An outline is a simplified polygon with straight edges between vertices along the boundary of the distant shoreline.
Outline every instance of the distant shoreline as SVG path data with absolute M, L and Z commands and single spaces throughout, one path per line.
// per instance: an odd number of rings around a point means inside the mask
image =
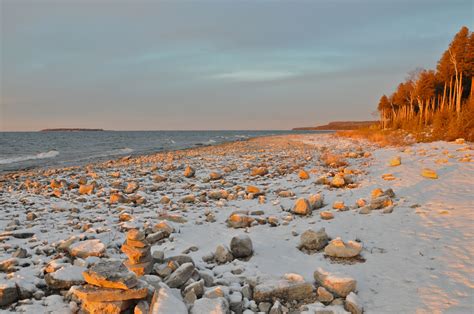
M 374 124 L 378 123 L 378 121 L 334 121 L 324 125 L 317 126 L 311 127 L 299 127 L 291 129 L 293 130 L 317 130 L 321 131 L 328 130 L 351 130 L 358 129 L 364 127 L 368 127 Z
M 43 129 L 38 132 L 70 132 L 87 131 L 104 131 L 104 129 L 99 129 L 81 128 L 52 128 L 48 129 Z

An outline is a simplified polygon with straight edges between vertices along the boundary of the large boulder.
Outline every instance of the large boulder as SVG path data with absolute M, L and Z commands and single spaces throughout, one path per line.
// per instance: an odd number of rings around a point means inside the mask
M 253 247 L 252 242 L 249 236 L 247 235 L 240 235 L 238 236 L 234 236 L 231 241 L 230 245 L 230 249 L 233 256 L 237 258 L 244 258 L 249 257 L 252 255 L 253 251 Z

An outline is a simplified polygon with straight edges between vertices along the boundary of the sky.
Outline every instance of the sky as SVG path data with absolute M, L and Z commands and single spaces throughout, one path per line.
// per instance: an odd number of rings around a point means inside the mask
M 315 125 L 337 120 L 372 120 L 380 95 L 391 92 L 415 67 L 433 68 L 454 35 L 464 24 L 473 30 L 473 2 L 469 0 L 391 0 L 271 1 L 215 0 L 211 1 L 75 0 L 0 0 L 1 19 L 0 42 L 0 131 L 33 131 L 45 128 L 74 127 L 118 130 L 289 129 L 294 127 Z

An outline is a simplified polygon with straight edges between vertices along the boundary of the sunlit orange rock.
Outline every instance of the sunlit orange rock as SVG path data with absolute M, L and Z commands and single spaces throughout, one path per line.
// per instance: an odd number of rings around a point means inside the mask
M 424 168 L 421 173 L 422 176 L 426 178 L 433 179 L 438 179 L 438 175 L 437 175 L 436 171 L 433 170 L 428 168 Z

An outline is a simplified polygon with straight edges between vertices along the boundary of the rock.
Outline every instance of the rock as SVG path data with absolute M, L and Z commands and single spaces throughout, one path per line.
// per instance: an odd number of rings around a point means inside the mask
M 361 198 L 359 198 L 356 202 L 356 207 L 360 208 L 366 206 L 367 204 L 365 200 Z
M 298 177 L 302 180 L 308 180 L 310 177 L 308 173 L 304 170 L 300 170 L 298 174 Z
M 213 181 L 222 179 L 223 175 L 222 177 L 222 174 L 215 172 L 211 172 L 209 175 L 209 180 Z
M 187 282 L 192 275 L 195 269 L 193 264 L 191 263 L 184 263 L 175 270 L 169 277 L 166 281 L 165 283 L 171 288 L 179 288 Z
M 0 307 L 9 305 L 12 303 L 16 302 L 19 298 L 18 290 L 16 284 L 12 281 L 3 281 L 0 285 Z
M 146 238 L 146 240 L 149 244 L 153 244 L 165 238 L 169 237 L 170 233 L 166 231 L 162 230 L 148 235 Z
M 278 196 L 284 198 L 292 197 L 296 194 L 294 192 L 287 190 L 283 191 L 280 191 L 278 194 Z
M 126 188 L 124 189 L 124 193 L 129 194 L 131 194 L 135 192 L 139 189 L 139 186 L 137 182 L 133 181 L 129 182 L 128 181 Z
M 323 195 L 318 193 L 319 194 L 313 194 L 309 196 L 308 201 L 310 206 L 312 210 L 315 210 L 320 208 L 323 207 L 324 198 Z
M 392 213 L 394 209 L 394 205 L 389 205 L 391 206 L 388 206 L 384 208 L 383 207 L 382 213 L 384 214 L 388 214 Z
M 356 281 L 349 277 L 345 277 L 335 274 L 330 274 L 320 268 L 314 272 L 314 277 L 315 281 L 330 291 L 340 296 L 345 297 L 351 292 L 356 290 Z
M 223 297 L 227 296 L 229 293 L 229 287 L 220 285 L 221 286 L 217 286 L 210 288 L 205 292 L 203 297 L 206 298 L 212 299 L 216 298 Z
M 370 208 L 376 210 L 374 209 L 379 209 L 387 207 L 393 205 L 393 202 L 390 197 L 386 195 L 382 195 L 382 196 L 375 198 L 372 199 L 370 204 Z
M 132 304 L 132 300 L 127 300 L 126 301 L 122 301 L 100 302 L 83 302 L 82 306 L 86 313 L 91 314 L 119 314 L 128 309 Z
M 229 194 L 226 190 L 214 190 L 216 191 L 212 191 L 208 192 L 207 196 L 211 199 L 218 200 L 223 199 L 227 199 L 227 198 Z
M 111 288 L 127 290 L 132 288 L 136 286 L 138 282 L 135 274 L 127 269 L 124 264 L 120 261 L 102 260 L 91 267 L 87 270 L 83 272 L 83 276 L 86 282 L 92 285 L 107 288 Z
M 121 289 L 108 288 L 98 287 L 92 285 L 76 286 L 71 288 L 70 291 L 73 294 L 79 299 L 86 302 L 102 302 L 121 301 L 146 298 L 148 293 L 148 289 L 145 284 L 141 284 L 133 288 L 125 290 Z
M 390 160 L 389 165 L 393 167 L 393 166 L 397 166 L 401 165 L 401 158 L 400 156 L 396 156 L 391 159 Z
M 0 261 L 0 271 L 3 272 L 14 272 L 15 270 L 15 265 L 16 267 L 19 263 L 18 259 L 14 257 L 8 259 Z
M 215 256 L 216 261 L 220 264 L 224 264 L 233 260 L 233 256 L 231 252 L 225 247 L 223 245 L 219 245 L 216 249 L 214 256 Z
M 251 172 L 251 176 L 263 176 L 267 174 L 268 174 L 268 169 L 265 167 L 256 167 L 258 168 L 253 168 Z
M 190 312 L 192 314 L 206 314 L 210 313 L 217 314 L 227 314 L 229 311 L 229 305 L 226 299 L 222 297 L 218 297 L 220 298 L 215 298 L 211 299 L 207 298 L 202 298 L 195 301 L 193 306 Z
M 320 212 L 320 217 L 324 220 L 329 220 L 334 218 L 334 217 L 333 213 L 332 213 L 328 211 L 324 211 Z
M 183 293 L 185 294 L 191 290 L 193 290 L 195 294 L 197 297 L 201 297 L 203 295 L 204 291 L 204 280 L 202 279 L 198 281 L 190 284 L 184 288 Z
M 86 270 L 84 267 L 76 266 L 67 266 L 56 271 L 51 273 L 46 274 L 44 278 L 47 285 L 50 289 L 68 289 L 75 285 L 81 285 L 85 283 L 85 281 L 82 273 Z
M 428 168 L 424 168 L 421 173 L 422 176 L 426 178 L 433 179 L 438 179 L 438 175 L 437 175 L 436 171 Z
M 142 300 L 138 302 L 134 309 L 134 310 L 133 314 L 148 314 L 149 312 L 149 306 L 148 302 Z
M 184 203 L 193 203 L 197 200 L 196 199 L 195 195 L 191 194 L 187 195 L 181 198 L 181 202 Z
M 95 256 L 100 257 L 104 254 L 106 248 L 104 244 L 100 240 L 96 239 L 88 240 L 73 243 L 69 248 L 69 252 L 73 257 L 86 258 L 91 256 Z
M 258 306 L 258 308 L 261 312 L 268 313 L 272 305 L 270 302 L 260 302 Z
M 372 210 L 371 210 L 370 206 L 363 206 L 365 207 L 361 207 L 359 211 L 359 214 L 370 214 Z
M 118 193 L 114 193 L 110 195 L 109 203 L 111 204 L 120 203 L 126 203 L 127 201 L 127 199 L 120 194 Z
M 166 314 L 170 313 L 177 314 L 188 314 L 187 308 L 181 297 L 176 294 L 164 283 L 160 283 L 160 288 L 155 291 L 150 306 L 150 310 L 149 314 Z
M 261 192 L 259 188 L 255 186 L 251 186 L 251 185 L 246 187 L 246 191 L 247 193 L 251 193 L 255 195 L 257 195 L 261 194 Z
M 330 242 L 326 247 L 324 251 L 326 255 L 334 257 L 346 258 L 350 258 L 359 255 L 362 250 L 363 246 L 359 243 L 354 241 L 349 241 L 345 243 L 338 237 Z
M 126 254 L 131 262 L 136 264 L 151 260 L 151 254 L 150 249 L 148 245 L 143 247 L 138 247 L 127 244 L 131 241 L 127 240 L 127 243 L 124 243 L 121 248 L 121 251 Z
M 243 228 L 250 227 L 250 226 L 254 220 L 253 218 L 244 214 L 234 213 L 232 214 L 231 214 L 227 221 L 228 226 L 234 228 Z
M 362 314 L 363 312 L 363 308 L 360 301 L 358 297 L 355 293 L 351 292 L 347 295 L 347 296 L 344 303 L 345 307 L 345 309 L 349 311 L 352 314 Z
M 28 253 L 26 249 L 22 248 L 18 248 L 12 255 L 13 258 L 26 258 Z
M 311 283 L 306 282 L 292 281 L 284 279 L 280 279 L 276 280 L 269 280 L 259 284 L 255 286 L 253 296 L 254 300 L 257 302 L 271 301 L 275 298 L 281 299 L 287 302 L 297 301 L 306 299 L 310 298 L 313 294 L 313 287 Z
M 273 305 L 270 309 L 269 314 L 283 314 L 283 311 L 281 303 L 277 300 L 276 300 Z
M 33 212 L 28 212 L 26 216 L 26 220 L 29 221 L 34 221 L 37 217 L 37 215 Z
M 311 208 L 309 203 L 308 200 L 307 200 L 303 198 L 299 198 L 295 203 L 292 209 L 292 211 L 294 214 L 303 215 L 308 215 L 312 213 Z
M 186 178 L 190 178 L 195 176 L 195 170 L 190 166 L 188 166 L 185 168 L 184 175 Z
M 78 191 L 79 194 L 82 195 L 86 194 L 89 195 L 93 193 L 94 191 L 95 186 L 92 184 L 88 185 L 80 185 Z
M 299 248 L 308 250 L 312 251 L 316 251 L 321 249 L 325 247 L 328 243 L 329 239 L 327 234 L 326 233 L 324 228 L 322 228 L 316 232 L 312 230 L 308 230 L 302 233 L 300 240 Z
M 171 199 L 167 196 L 163 196 L 160 200 L 160 204 L 169 204 L 171 201 Z
M 168 232 L 168 234 L 170 234 L 174 232 L 175 230 L 172 224 L 172 223 L 169 222 L 165 220 L 160 221 L 160 222 L 153 226 L 153 232 L 164 231 Z
M 169 179 L 166 177 L 158 174 L 154 176 L 153 179 L 154 182 L 159 183 L 167 181 Z
M 371 191 L 371 198 L 374 199 L 378 198 L 384 195 L 384 193 L 382 189 L 381 188 L 377 188 Z
M 333 204 L 332 208 L 335 209 L 343 211 L 347 209 L 343 201 L 335 201 Z
M 130 214 L 126 212 L 123 212 L 119 214 L 119 220 L 120 222 L 124 222 L 132 220 L 133 218 Z
M 330 185 L 334 187 L 339 188 L 343 187 L 346 183 L 343 175 L 337 174 L 339 175 L 334 176 L 334 177 L 331 181 Z
M 334 297 L 327 289 L 322 286 L 320 286 L 319 288 L 318 286 L 317 292 L 318 298 L 317 296 L 318 301 L 328 303 L 333 301 Z
M 252 242 L 249 236 L 245 235 L 240 235 L 238 236 L 234 236 L 231 241 L 230 245 L 230 249 L 233 256 L 237 258 L 244 258 L 249 257 L 252 255 L 253 251 L 253 247 Z
M 144 275 L 148 274 L 152 271 L 153 267 L 153 261 L 151 260 L 149 261 L 136 264 L 130 262 L 130 260 L 128 260 L 124 262 L 124 264 L 129 270 L 133 272 L 138 276 L 140 277 Z

